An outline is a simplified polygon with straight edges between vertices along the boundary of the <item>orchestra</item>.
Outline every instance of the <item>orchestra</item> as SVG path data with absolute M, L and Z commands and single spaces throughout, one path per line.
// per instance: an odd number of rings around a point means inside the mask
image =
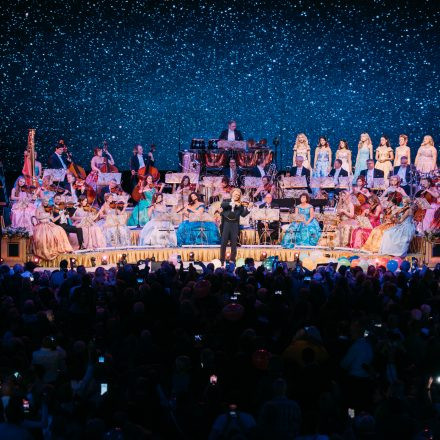
M 205 149 L 204 140 L 194 139 L 188 152 L 191 166 L 185 168 L 182 160 L 182 173 L 169 173 L 161 176 L 155 158 L 156 146 L 152 144 L 146 154 L 141 144 L 136 144 L 129 161 L 130 179 L 125 181 L 106 141 L 94 149 L 88 172 L 77 163 L 63 138 L 57 142 L 44 170 L 34 150 L 26 150 L 22 175 L 18 177 L 11 192 L 11 227 L 25 229 L 31 237 L 34 254 L 46 259 L 53 259 L 58 253 L 135 245 L 165 247 L 208 245 L 220 245 L 221 262 L 225 261 L 227 243 L 231 245 L 230 261 L 234 261 L 242 235 L 249 229 L 255 232 L 252 244 L 279 245 L 286 248 L 301 246 L 336 246 L 372 252 L 390 248 L 394 252 L 407 252 L 408 238 L 402 239 L 403 247 L 391 242 L 400 233 L 402 237 L 428 232 L 437 224 L 440 213 L 437 154 L 432 136 L 425 135 L 412 166 L 407 134 L 399 134 L 397 147 L 393 150 L 389 137 L 381 135 L 376 149 L 368 133 L 361 133 L 356 152 L 352 152 L 346 140 L 340 139 L 334 155 L 326 136 L 317 136 L 317 147 L 313 150 L 305 133 L 298 134 L 293 145 L 292 165 L 276 170 L 276 159 L 266 140 L 245 140 L 232 119 L 217 140 L 209 140 L 209 149 Z M 133 230 L 139 230 L 138 236 L 133 236 Z

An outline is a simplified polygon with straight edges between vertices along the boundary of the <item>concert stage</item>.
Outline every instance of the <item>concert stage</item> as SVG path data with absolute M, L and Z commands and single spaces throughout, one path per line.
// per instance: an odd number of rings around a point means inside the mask
M 60 260 L 75 258 L 77 265 L 83 265 L 88 268 L 95 266 L 115 265 L 122 260 L 124 253 L 127 262 L 136 264 L 140 260 L 153 259 L 157 262 L 166 261 L 176 261 L 176 255 L 180 255 L 183 261 L 200 261 L 207 263 L 219 258 L 220 252 L 220 246 L 198 246 L 167 248 L 131 246 L 127 248 L 109 248 L 96 251 L 77 251 L 73 253 L 59 255 L 56 259 L 49 261 L 40 261 L 39 266 L 54 268 L 59 267 Z M 394 258 L 386 255 L 370 254 L 347 248 L 331 248 L 316 247 L 312 248 L 300 247 L 293 249 L 284 249 L 279 246 L 242 246 L 238 248 L 237 260 L 252 257 L 256 262 L 263 261 L 266 257 L 278 256 L 279 261 L 294 262 L 298 254 L 305 267 L 312 270 L 319 264 L 325 264 L 331 262 L 337 262 L 339 258 L 358 256 L 362 260 L 366 260 L 371 264 L 383 264 L 384 259 L 388 260 Z M 414 256 L 421 262 L 426 261 L 425 256 L 426 251 L 424 240 L 413 240 L 409 253 L 405 259 L 411 260 Z

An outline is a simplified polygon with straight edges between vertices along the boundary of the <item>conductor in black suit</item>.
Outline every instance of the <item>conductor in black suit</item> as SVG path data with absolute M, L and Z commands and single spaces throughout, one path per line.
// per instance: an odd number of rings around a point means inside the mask
M 225 261 L 226 249 L 229 240 L 231 244 L 231 252 L 230 261 L 235 262 L 237 253 L 237 244 L 240 221 L 240 217 L 244 217 L 250 213 L 246 207 L 241 204 L 241 190 L 238 188 L 234 188 L 231 193 L 231 199 L 224 199 L 221 205 L 222 227 L 221 239 L 220 260 L 223 266 Z
M 296 156 L 295 161 L 295 166 L 291 168 L 291 175 L 292 177 L 297 176 L 305 176 L 306 178 L 307 185 L 307 189 L 310 193 L 311 190 L 309 184 L 310 186 L 310 170 L 303 166 L 304 158 L 301 156 Z
M 384 172 L 375 168 L 374 167 L 374 161 L 373 159 L 369 159 L 365 162 L 367 162 L 367 169 L 360 172 L 361 177 L 363 175 L 366 180 L 366 188 L 370 188 L 374 187 L 374 179 L 380 178 L 384 178 Z
M 235 120 L 230 120 L 228 123 L 228 129 L 221 132 L 220 137 L 219 135 L 219 140 L 234 141 L 243 141 L 244 139 L 242 133 L 238 130 L 236 129 L 237 125 Z

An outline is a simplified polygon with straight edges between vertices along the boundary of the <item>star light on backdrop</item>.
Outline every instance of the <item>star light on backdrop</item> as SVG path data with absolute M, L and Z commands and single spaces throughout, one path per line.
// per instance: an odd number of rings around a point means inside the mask
M 94 147 L 106 139 L 118 165 L 126 169 L 132 146 L 137 142 L 158 144 L 157 163 L 161 169 L 176 169 L 179 130 L 183 148 L 188 148 L 192 137 L 216 138 L 230 117 L 235 118 L 246 137 L 271 139 L 280 134 L 284 163 L 290 162 L 292 144 L 297 132 L 305 132 L 315 146 L 319 135 L 327 135 L 333 148 L 340 137 L 348 139 L 351 148 L 355 148 L 361 131 L 369 131 L 376 147 L 381 132 L 388 133 L 395 147 L 399 132 L 409 133 L 412 149 L 419 146 L 423 134 L 431 133 L 438 143 L 440 67 L 438 54 L 440 13 L 434 0 L 415 2 L 375 1 L 363 2 L 331 1 L 206 1 L 58 1 L 49 2 L 9 2 L 0 9 L 0 94 L 1 110 L 0 131 L 3 162 L 12 170 L 21 165 L 28 127 L 37 128 L 36 147 L 44 164 L 58 138 L 63 137 L 72 148 L 77 161 L 88 166 Z

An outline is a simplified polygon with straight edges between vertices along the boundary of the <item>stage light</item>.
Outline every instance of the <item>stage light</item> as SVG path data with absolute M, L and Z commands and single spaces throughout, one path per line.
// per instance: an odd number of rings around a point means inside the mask
M 33 259 L 34 263 L 38 265 L 40 261 L 41 260 L 37 257 L 34 257 Z
M 92 267 L 96 267 L 96 257 L 91 257 L 91 265 Z
M 262 253 L 261 251 L 260 257 L 260 261 L 264 261 L 267 257 L 267 252 L 263 251 Z
M 4 263 L 4 259 L 2 258 L 0 258 L 0 264 L 3 264 Z
M 102 255 L 101 264 L 103 265 L 107 265 L 108 263 L 108 256 L 106 255 Z
M 299 254 L 300 253 L 296 252 L 294 254 L 294 260 L 297 261 L 299 260 Z
M 73 269 L 77 266 L 76 263 L 76 259 L 74 258 L 70 258 L 70 268 Z
M 190 252 L 189 255 L 189 261 L 194 261 L 194 252 Z

